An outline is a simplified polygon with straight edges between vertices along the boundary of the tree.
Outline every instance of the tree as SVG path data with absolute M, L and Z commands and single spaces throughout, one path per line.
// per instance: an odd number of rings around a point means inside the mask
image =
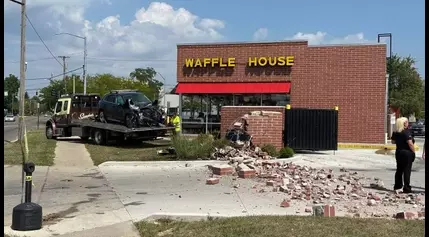
M 18 104 L 17 95 L 20 85 L 18 78 L 14 75 L 13 74 L 9 74 L 9 76 L 4 79 L 4 91 L 8 93 L 9 94 L 5 97 L 4 104 L 4 108 L 5 108 L 14 113 L 18 113 Z
M 407 117 L 413 114 L 417 117 L 421 117 L 422 112 L 424 109 L 424 87 L 422 79 L 414 66 L 415 60 L 409 56 L 404 58 L 394 55 L 388 60 L 387 67 L 387 71 L 389 75 L 389 90 L 388 92 L 389 104 L 393 107 L 399 108 L 400 112 L 403 116 Z
M 29 95 L 27 91 L 26 91 L 24 96 L 25 100 L 28 100 L 29 99 Z
M 47 110 L 51 111 L 53 110 L 58 97 L 59 96 L 64 93 L 64 83 L 61 79 L 61 81 L 55 80 L 51 80 L 50 84 L 46 87 L 42 88 L 40 91 L 41 102 Z M 55 93 L 56 95 L 53 94 Z
M 153 68 L 149 67 L 145 68 L 137 68 L 132 72 L 131 72 L 129 76 L 133 79 L 145 84 L 150 88 L 150 93 L 146 95 L 151 98 L 158 98 L 159 94 L 160 91 L 163 85 L 163 83 L 155 79 L 157 73 L 156 72 Z

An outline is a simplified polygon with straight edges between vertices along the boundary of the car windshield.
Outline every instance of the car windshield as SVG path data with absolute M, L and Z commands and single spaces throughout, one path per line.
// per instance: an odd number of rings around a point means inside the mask
M 6 117 L 11 118 L 15 117 L 14 116 L 9 114 L 10 115 L 6 115 Z
M 146 96 L 141 93 L 134 93 L 132 94 L 124 94 L 123 97 L 125 101 L 129 99 L 130 99 L 135 103 L 151 103 L 151 102 Z

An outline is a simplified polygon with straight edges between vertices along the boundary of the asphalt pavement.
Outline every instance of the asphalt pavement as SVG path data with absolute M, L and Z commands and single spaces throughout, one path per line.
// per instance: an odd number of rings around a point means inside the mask
M 4 122 L 4 143 L 5 143 L 11 142 L 17 139 L 18 135 L 18 119 L 17 117 L 15 122 Z M 37 129 L 37 116 L 29 116 L 25 118 L 26 128 L 27 126 L 27 131 L 35 129 Z M 40 117 L 40 126 L 42 129 L 44 125 L 48 118 L 41 116 Z

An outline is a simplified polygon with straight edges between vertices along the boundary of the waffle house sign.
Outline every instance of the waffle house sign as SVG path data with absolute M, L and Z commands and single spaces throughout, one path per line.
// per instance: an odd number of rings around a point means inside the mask
M 235 67 L 237 63 L 236 58 L 232 57 L 227 58 L 189 58 L 185 59 L 185 68 L 197 68 L 218 67 L 224 68 L 228 67 L 231 68 Z M 287 66 L 289 67 L 294 65 L 294 56 L 281 56 L 277 57 L 249 57 L 246 63 L 246 67 L 255 67 L 276 66 Z

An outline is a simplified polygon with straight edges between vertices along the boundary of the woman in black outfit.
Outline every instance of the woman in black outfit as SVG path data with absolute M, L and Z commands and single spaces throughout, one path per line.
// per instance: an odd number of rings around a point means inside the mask
M 402 189 L 403 193 L 411 193 L 410 179 L 411 173 L 412 165 L 415 159 L 414 139 L 408 129 L 408 119 L 404 117 L 396 119 L 396 130 L 392 136 L 392 140 L 396 145 L 396 150 L 395 155 L 397 167 L 395 175 L 395 181 L 394 190 L 398 192 Z

